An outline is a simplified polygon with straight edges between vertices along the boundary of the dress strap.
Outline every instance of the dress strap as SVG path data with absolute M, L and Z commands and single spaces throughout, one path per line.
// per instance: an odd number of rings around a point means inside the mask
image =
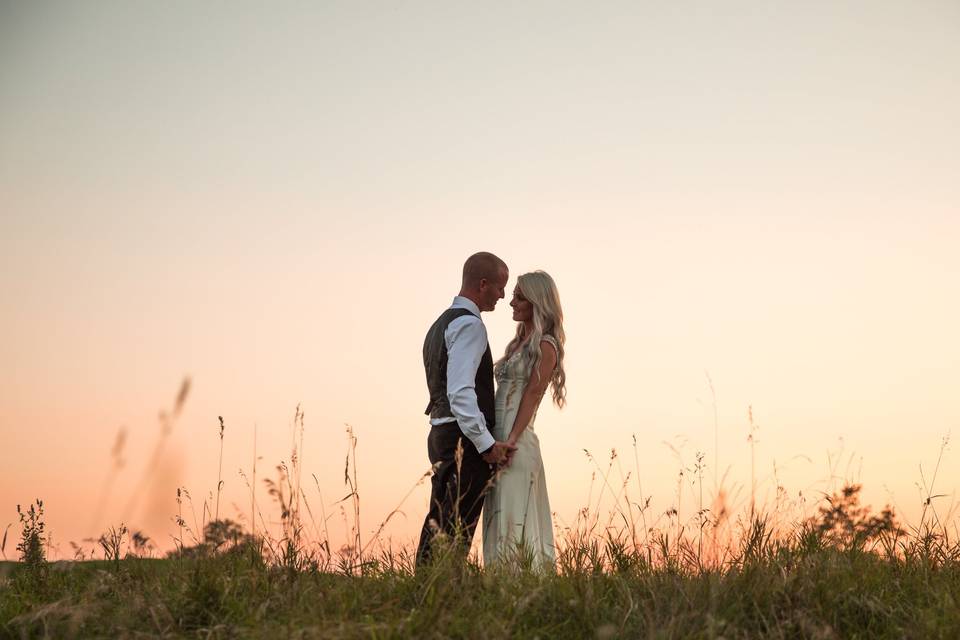
M 552 335 L 548 334 L 543 334 L 541 341 L 546 341 L 550 343 L 559 354 L 559 348 L 558 344 L 556 340 Z

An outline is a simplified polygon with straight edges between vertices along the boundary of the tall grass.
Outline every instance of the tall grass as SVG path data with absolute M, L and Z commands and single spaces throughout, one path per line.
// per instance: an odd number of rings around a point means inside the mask
M 960 552 L 953 510 L 938 510 L 936 483 L 947 446 L 945 438 L 932 474 L 921 473 L 924 507 L 917 525 L 903 525 L 889 506 L 876 513 L 860 503 L 861 485 L 846 482 L 829 490 L 809 513 L 787 502 L 781 490 L 771 504 L 758 504 L 755 469 L 751 470 L 750 496 L 738 503 L 715 470 L 713 490 L 705 487 L 706 466 L 702 452 L 678 471 L 674 507 L 655 514 L 641 484 L 638 446 L 633 437 L 633 469 L 624 469 L 622 458 L 615 449 L 602 462 L 585 450 L 593 469 L 586 502 L 571 522 L 556 518 L 556 571 L 539 570 L 528 551 L 518 547 L 511 562 L 483 568 L 475 552 L 465 558 L 455 540 L 441 539 L 430 566 L 415 571 L 413 551 L 382 535 L 430 470 L 415 479 L 400 501 L 368 534 L 364 534 L 357 436 L 348 426 L 343 478 L 345 496 L 327 505 L 315 474 L 311 485 L 303 485 L 304 412 L 296 407 L 289 464 L 281 460 L 273 478 L 263 478 L 280 530 L 271 529 L 256 498 L 257 472 L 256 440 L 250 478 L 240 470 L 251 497 L 248 526 L 220 518 L 224 424 L 221 418 L 217 492 L 210 520 L 206 500 L 199 514 L 186 487 L 177 488 L 175 549 L 158 559 L 137 533 L 113 526 L 100 539 L 103 561 L 51 564 L 35 552 L 43 533 L 42 509 L 24 517 L 21 563 L 0 564 L 0 637 L 187 635 L 210 637 L 297 635 L 303 637 L 619 637 L 706 638 L 955 637 L 960 624 Z M 344 544 L 334 545 L 328 522 L 339 514 Z M 751 411 L 749 443 L 756 433 Z

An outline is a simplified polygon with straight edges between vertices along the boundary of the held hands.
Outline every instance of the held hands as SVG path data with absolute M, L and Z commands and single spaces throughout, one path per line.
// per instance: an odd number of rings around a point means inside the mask
M 496 441 L 492 447 L 485 453 L 481 456 L 486 463 L 505 466 L 508 466 L 517 448 L 515 443 Z
M 501 464 L 501 468 L 506 468 L 510 466 L 518 447 L 517 446 L 516 439 L 511 437 L 505 443 L 506 447 L 508 448 L 506 458 Z

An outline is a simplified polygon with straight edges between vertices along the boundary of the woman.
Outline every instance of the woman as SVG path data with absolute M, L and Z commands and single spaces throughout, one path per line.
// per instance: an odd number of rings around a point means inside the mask
M 555 555 L 552 522 L 538 437 L 533 430 L 537 409 L 547 388 L 552 385 L 552 400 L 561 409 L 565 403 L 564 343 L 563 316 L 557 288 L 552 278 L 541 270 L 519 276 L 510 305 L 513 309 L 513 319 L 518 322 L 515 336 L 494 368 L 497 383 L 494 437 L 517 447 L 510 464 L 501 469 L 485 499 L 483 519 L 483 553 L 485 565 L 490 566 L 497 562 L 530 560 L 536 568 L 553 569 Z

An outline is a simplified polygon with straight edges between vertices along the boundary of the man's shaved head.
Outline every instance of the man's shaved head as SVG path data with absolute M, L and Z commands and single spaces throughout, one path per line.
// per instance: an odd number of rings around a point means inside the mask
M 493 311 L 498 301 L 505 297 L 505 289 L 509 275 L 509 270 L 505 262 L 490 252 L 478 252 L 468 258 L 464 264 L 460 295 L 469 299 L 476 303 L 480 311 Z
M 498 281 L 503 273 L 508 272 L 508 268 L 505 262 L 495 255 L 488 252 L 479 252 L 470 256 L 464 263 L 462 277 L 462 289 L 467 290 L 477 289 L 480 285 L 481 280 Z

